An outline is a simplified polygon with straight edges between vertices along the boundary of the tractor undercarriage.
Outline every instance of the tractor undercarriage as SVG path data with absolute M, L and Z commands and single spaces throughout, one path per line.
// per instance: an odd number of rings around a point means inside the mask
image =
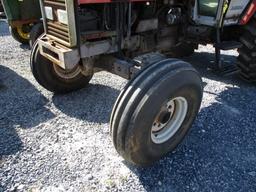
M 203 89 L 201 77 L 197 71 L 189 64 L 176 58 L 191 55 L 199 44 L 213 44 L 216 50 L 216 69 L 221 71 L 222 67 L 219 51 L 237 48 L 240 53 L 238 67 L 241 75 L 250 81 L 256 81 L 256 67 L 252 53 L 255 48 L 254 43 L 249 44 L 250 40 L 256 41 L 256 34 L 249 27 L 256 23 L 254 18 L 246 27 L 242 26 L 251 15 L 251 9 L 256 9 L 256 1 L 219 0 L 153 0 L 149 1 L 141 0 L 118 1 L 108 0 L 81 0 L 77 2 L 70 0 L 41 0 L 41 6 L 44 23 L 45 33 L 38 40 L 33 47 L 31 57 L 31 68 L 34 76 L 41 85 L 50 91 L 57 93 L 65 93 L 83 88 L 88 84 L 94 73 L 104 70 L 130 80 L 120 94 L 113 108 L 110 123 L 110 130 L 115 147 L 119 153 L 127 160 L 133 163 L 141 165 L 148 165 L 174 149 L 182 140 L 191 126 L 199 110 L 202 99 Z M 243 30 L 247 27 L 246 34 Z M 243 39 L 239 40 L 242 34 Z

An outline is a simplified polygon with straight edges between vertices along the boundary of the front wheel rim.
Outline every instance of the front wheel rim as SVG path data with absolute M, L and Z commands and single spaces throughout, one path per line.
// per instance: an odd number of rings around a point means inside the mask
M 186 117 L 188 109 L 188 104 L 187 100 L 183 97 L 177 97 L 175 98 L 170 100 L 162 105 L 159 112 L 155 118 L 151 129 L 151 138 L 152 142 L 156 144 L 160 144 L 164 143 L 174 136 L 180 128 L 182 125 Z

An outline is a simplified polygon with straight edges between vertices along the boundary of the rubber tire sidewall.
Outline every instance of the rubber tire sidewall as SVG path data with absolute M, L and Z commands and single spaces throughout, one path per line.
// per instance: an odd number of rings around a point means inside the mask
M 256 66 L 255 62 L 256 58 L 255 53 L 256 48 L 255 44 L 256 34 L 256 19 L 255 14 L 248 23 L 244 26 L 243 27 L 243 33 L 240 38 L 240 41 L 242 45 L 242 47 L 238 49 L 239 56 L 237 58 L 237 66 L 240 70 L 239 77 L 249 83 L 256 84 Z

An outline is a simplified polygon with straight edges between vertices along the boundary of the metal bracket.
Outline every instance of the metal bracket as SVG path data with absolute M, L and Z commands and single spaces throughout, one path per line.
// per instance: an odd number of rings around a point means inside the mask
M 80 56 L 78 50 L 76 49 L 71 49 L 60 45 L 55 43 L 51 43 L 51 41 L 45 37 L 42 37 L 42 38 L 38 40 L 39 44 L 39 50 L 41 55 L 42 55 L 51 61 L 55 64 L 59 65 L 61 68 L 66 69 L 71 69 L 75 66 L 77 65 L 80 60 Z
M 137 57 L 132 60 L 120 59 L 117 58 L 113 56 L 100 56 L 95 65 L 96 68 L 99 68 L 107 71 L 122 77 L 126 79 L 131 79 L 141 70 L 150 65 L 162 60 L 166 58 L 165 56 L 159 53 L 149 53 Z
M 137 72 L 141 69 L 137 68 L 136 68 L 134 63 L 129 62 L 125 60 L 123 60 L 117 59 L 113 64 L 113 69 L 112 73 L 113 73 L 122 77 L 126 79 L 131 79 L 135 74 Z

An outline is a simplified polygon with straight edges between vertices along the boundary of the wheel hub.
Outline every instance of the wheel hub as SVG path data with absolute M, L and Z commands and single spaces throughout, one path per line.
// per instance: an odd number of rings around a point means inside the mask
M 152 132 L 157 132 L 164 128 L 171 118 L 175 109 L 175 105 L 174 100 L 173 102 L 172 100 L 168 102 L 161 107 L 160 111 L 155 120 L 152 127 Z
M 154 143 L 159 144 L 163 143 L 170 139 L 179 129 L 183 122 L 186 116 L 188 108 L 188 104 L 186 99 L 183 97 L 177 97 L 163 104 L 160 110 L 153 123 L 151 130 L 151 138 Z

